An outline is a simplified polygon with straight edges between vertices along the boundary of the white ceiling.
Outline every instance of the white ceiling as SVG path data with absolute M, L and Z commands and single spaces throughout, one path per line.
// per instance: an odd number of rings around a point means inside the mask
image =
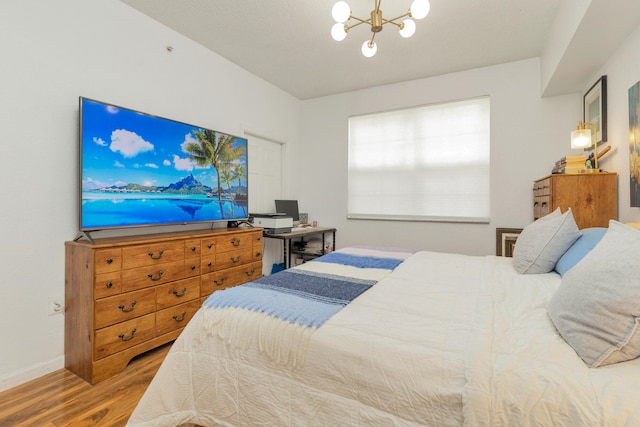
M 141 12 L 197 42 L 263 79 L 301 99 L 307 99 L 369 87 L 444 74 L 540 56 L 563 0 L 431 0 L 431 12 L 425 19 L 417 21 L 417 31 L 411 39 L 402 39 L 393 25 L 385 25 L 383 31 L 375 37 L 379 52 L 372 58 L 365 58 L 360 52 L 360 46 L 371 34 L 366 25 L 353 28 L 343 42 L 335 42 L 329 34 L 333 22 L 331 11 L 334 0 L 120 0 Z M 386 19 L 405 14 L 412 0 L 386 0 L 380 4 Z M 374 0 L 347 0 L 355 16 L 367 19 L 374 6 Z M 629 0 L 592 0 L 604 4 Z

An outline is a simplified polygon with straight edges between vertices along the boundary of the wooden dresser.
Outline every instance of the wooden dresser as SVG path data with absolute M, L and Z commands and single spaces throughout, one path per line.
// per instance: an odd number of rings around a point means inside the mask
M 121 372 L 133 357 L 177 338 L 183 328 L 212 292 L 259 278 L 262 274 L 262 229 L 224 229 L 98 239 L 93 243 L 86 241 L 66 241 L 65 298 L 65 368 L 93 384 Z
M 560 207 L 563 213 L 570 207 L 576 222 L 579 228 L 598 227 L 607 227 L 610 219 L 618 220 L 617 173 L 600 173 L 598 174 L 555 174 L 535 181 L 533 186 L 534 200 L 534 221 Z

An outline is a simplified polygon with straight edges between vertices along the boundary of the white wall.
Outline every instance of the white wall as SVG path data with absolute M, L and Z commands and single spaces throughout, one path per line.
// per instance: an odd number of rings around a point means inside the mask
M 47 316 L 48 296 L 64 295 L 64 242 L 76 237 L 78 217 L 78 96 L 84 96 L 234 134 L 250 131 L 291 143 L 293 154 L 299 137 L 299 100 L 270 85 L 191 41 L 158 24 L 117 0 L 4 0 L 0 17 L 0 48 L 2 65 L 0 75 L 0 176 L 2 201 L 0 205 L 0 325 L 0 391 L 63 366 L 64 320 L 63 315 Z M 166 50 L 167 44 L 174 47 L 171 53 Z
M 602 75 L 607 75 L 608 115 L 608 142 L 613 150 L 602 158 L 599 166 L 607 170 L 616 172 L 620 175 L 618 181 L 619 207 L 619 220 L 623 222 L 640 222 L 640 207 L 630 207 L 629 159 L 628 138 L 629 124 L 628 89 L 640 80 L 640 32 L 639 26 L 634 33 L 611 55 L 605 64 L 584 87 L 584 93 Z
M 523 61 L 391 85 L 372 88 L 303 102 L 303 133 L 300 148 L 304 154 L 298 171 L 301 181 L 298 194 L 301 210 L 310 212 L 310 219 L 317 219 L 321 225 L 338 227 L 337 247 L 359 244 L 376 244 L 472 254 L 495 254 L 495 228 L 500 227 L 523 227 L 533 220 L 532 182 L 549 174 L 556 160 L 570 153 L 569 134 L 580 114 L 580 94 L 540 99 L 540 79 L 538 58 Z M 347 167 L 348 116 L 475 97 L 489 94 L 491 98 L 491 222 L 487 224 L 471 224 L 346 220 L 347 195 L 346 191 Z

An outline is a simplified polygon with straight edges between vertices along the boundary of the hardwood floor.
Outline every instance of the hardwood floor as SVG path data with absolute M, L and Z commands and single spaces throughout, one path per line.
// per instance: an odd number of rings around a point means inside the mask
M 0 426 L 58 427 L 65 426 L 79 427 L 84 426 L 124 426 L 163 360 L 171 346 L 170 343 L 134 358 L 123 372 L 93 386 L 68 371 L 63 369 L 0 393 Z

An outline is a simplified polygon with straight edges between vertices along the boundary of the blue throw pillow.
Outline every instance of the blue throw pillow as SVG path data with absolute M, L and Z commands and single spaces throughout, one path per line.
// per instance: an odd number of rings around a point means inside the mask
M 594 227 L 594 228 L 581 229 L 582 234 L 566 252 L 561 257 L 556 264 L 555 269 L 561 276 L 563 276 L 588 253 L 589 253 L 605 234 L 607 230 L 607 228 Z

